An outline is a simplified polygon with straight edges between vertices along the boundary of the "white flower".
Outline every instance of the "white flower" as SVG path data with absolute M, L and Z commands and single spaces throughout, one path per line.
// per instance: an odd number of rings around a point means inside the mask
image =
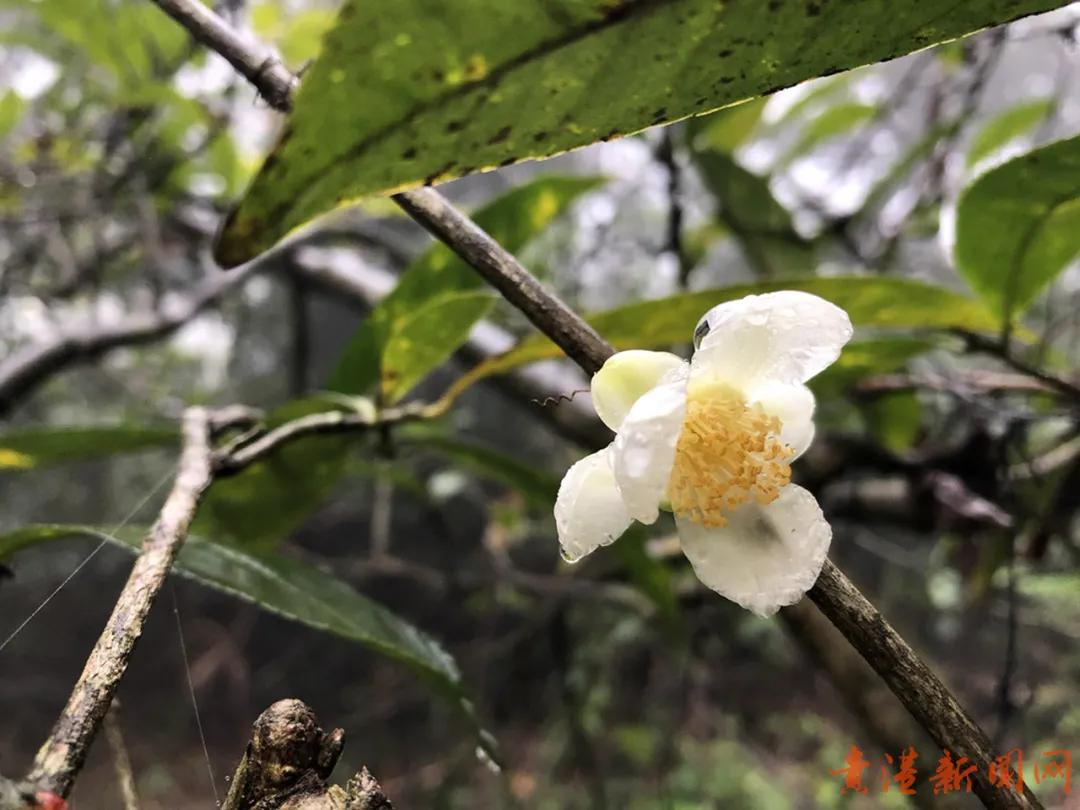
M 833 532 L 810 492 L 790 482 L 790 463 L 807 449 L 814 437 L 814 397 L 804 383 L 836 360 L 853 331 L 846 312 L 815 295 L 785 290 L 724 303 L 706 313 L 694 333 L 697 349 L 690 363 L 667 352 L 626 351 L 615 354 L 592 379 L 592 395 L 597 414 L 617 435 L 611 445 L 573 464 L 561 483 L 554 513 L 563 556 L 572 562 L 617 539 L 634 520 L 651 525 L 663 507 L 674 513 L 683 550 L 703 584 L 763 617 L 799 600 L 815 582 L 824 563 Z

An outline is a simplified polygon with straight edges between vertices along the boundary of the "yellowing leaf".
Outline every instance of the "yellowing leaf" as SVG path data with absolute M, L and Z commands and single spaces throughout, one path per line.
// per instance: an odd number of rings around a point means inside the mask
M 0 448 L 0 469 L 7 468 L 23 469 L 34 466 L 34 460 L 32 456 L 6 448 Z

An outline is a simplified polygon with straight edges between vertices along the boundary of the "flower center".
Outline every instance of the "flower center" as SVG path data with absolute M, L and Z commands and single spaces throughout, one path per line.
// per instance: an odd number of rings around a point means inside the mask
M 726 514 L 752 499 L 763 506 L 778 498 L 781 487 L 789 483 L 791 470 L 788 462 L 794 451 L 778 439 L 782 423 L 778 417 L 768 415 L 758 406 L 748 406 L 743 396 L 728 385 L 712 382 L 692 382 L 688 390 L 685 418 L 677 445 L 674 464 L 668 487 L 668 498 L 675 513 L 705 526 L 721 527 L 727 524 Z

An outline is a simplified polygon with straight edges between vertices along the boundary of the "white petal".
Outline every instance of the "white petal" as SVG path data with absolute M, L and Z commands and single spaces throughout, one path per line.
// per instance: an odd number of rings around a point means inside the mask
M 707 586 L 758 615 L 770 616 L 781 607 L 797 602 L 816 580 L 824 563 L 833 533 L 815 499 L 807 490 L 795 485 L 782 488 L 779 498 L 764 508 L 751 503 L 736 510 L 725 527 L 711 529 L 676 516 L 683 551 L 690 560 L 699 579 Z
M 666 352 L 639 350 L 629 350 L 614 354 L 592 378 L 591 389 L 594 407 L 599 416 L 610 429 L 618 431 L 627 414 L 636 401 L 649 390 L 656 386 L 664 375 L 680 367 L 685 361 L 676 355 Z
M 613 444 L 613 466 L 616 483 L 631 517 L 648 525 L 655 522 L 659 514 L 659 505 L 665 496 L 674 461 L 676 448 L 685 415 L 688 366 L 684 365 L 666 376 L 663 382 L 642 396 L 629 411 Z
M 815 295 L 796 291 L 779 291 L 760 295 L 753 295 L 714 307 L 702 319 L 694 333 L 698 348 L 693 359 L 696 374 L 699 366 L 722 379 L 746 390 L 758 382 L 770 379 L 791 383 L 805 382 L 834 362 L 853 333 L 849 317 L 842 309 Z
M 791 447 L 794 452 L 791 461 L 801 455 L 811 445 L 815 431 L 813 419 L 815 407 L 815 399 L 813 394 L 805 385 L 768 381 L 752 389 L 748 394 L 748 400 L 751 405 L 758 404 L 768 414 L 777 416 L 781 420 L 782 426 L 780 437 L 781 441 Z
M 616 487 L 610 461 L 611 445 L 580 460 L 569 469 L 561 482 L 554 510 L 558 536 L 564 558 L 571 562 L 575 562 L 601 546 L 611 544 L 629 527 L 631 520 Z

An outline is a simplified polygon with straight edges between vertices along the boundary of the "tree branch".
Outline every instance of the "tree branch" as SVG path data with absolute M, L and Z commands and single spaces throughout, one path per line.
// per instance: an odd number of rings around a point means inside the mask
M 976 794 L 990 808 L 1035 808 L 1042 807 L 1027 787 L 1022 795 L 1011 789 L 990 785 L 986 775 L 991 760 L 988 738 L 960 706 L 936 676 L 837 567 L 828 561 L 816 586 L 807 594 L 880 675 L 941 747 L 968 756 L 977 769 Z M 611 355 L 614 349 L 568 307 L 546 291 L 509 253 L 434 191 L 426 188 L 395 195 L 394 200 L 416 220 L 470 264 L 587 373 L 595 373 Z M 225 22 L 195 0 L 153 0 L 208 46 L 227 57 L 275 107 L 285 112 L 289 106 L 280 91 L 293 88 L 295 81 L 284 83 L 276 64 L 255 48 L 248 48 Z
M 332 411 L 309 415 L 286 422 L 271 430 L 241 437 L 241 441 L 225 447 L 213 453 L 213 468 L 215 477 L 227 477 L 238 473 L 252 464 L 275 452 L 285 445 L 307 436 L 359 432 L 423 418 L 431 415 L 431 406 L 421 403 L 410 403 L 399 408 L 387 409 L 376 414 L 373 405 L 371 413 L 352 413 Z
M 0 417 L 8 412 L 19 399 L 32 392 L 58 370 L 72 363 L 92 360 L 117 347 L 137 345 L 154 341 L 177 330 L 228 292 L 242 284 L 256 267 L 251 265 L 233 273 L 215 273 L 192 292 L 184 302 L 153 311 L 133 314 L 114 325 L 104 326 L 88 325 L 66 329 L 52 339 L 33 344 L 15 352 L 0 362 Z
M 429 188 L 421 188 L 395 195 L 394 199 L 409 215 L 438 238 L 474 269 L 555 343 L 587 373 L 595 373 L 614 350 L 592 327 L 587 324 L 554 295 L 549 292 L 508 252 L 470 219 L 455 208 L 439 193 Z
M 394 201 L 414 219 L 466 261 L 573 359 L 589 373 L 599 370 L 599 365 L 591 367 L 591 359 L 611 349 L 594 330 L 574 315 L 562 301 L 546 291 L 512 255 L 437 192 L 429 188 L 420 188 L 393 195 Z M 291 95 L 298 82 L 274 55 L 244 41 L 226 21 L 196 0 L 152 0 L 187 29 L 195 38 L 224 57 L 246 77 L 271 106 L 283 113 L 291 109 Z
M 37 753 L 28 781 L 64 797 L 68 795 L 122 678 L 151 608 L 184 541 L 202 495 L 212 480 L 211 455 L 211 417 L 203 408 L 190 408 L 184 414 L 182 427 L 183 445 L 174 485 L 149 533 L 103 632 L 92 650 L 82 673 L 49 737 Z
M 260 95 L 275 109 L 286 111 L 291 107 L 291 94 L 298 82 L 297 78 L 283 65 L 275 53 L 243 38 L 231 25 L 211 9 L 197 0 L 152 0 L 181 25 L 197 40 L 224 58 L 257 89 Z
M 1019 372 L 1041 382 L 1048 387 L 1076 402 L 1080 402 L 1080 384 L 1054 375 L 1019 358 L 1011 351 L 1007 343 L 992 340 L 980 334 L 963 330 L 955 331 L 965 341 L 969 350 L 990 355 Z
M 827 560 L 817 582 L 807 595 L 845 637 L 855 645 L 863 657 L 900 699 L 911 714 L 941 748 L 950 751 L 955 758 L 965 757 L 977 767 L 972 776 L 975 793 L 987 808 L 1039 808 L 1043 807 L 1025 785 L 1023 794 L 990 783 L 989 766 L 994 759 L 989 738 L 960 705 L 948 689 L 856 587 L 831 561 Z

